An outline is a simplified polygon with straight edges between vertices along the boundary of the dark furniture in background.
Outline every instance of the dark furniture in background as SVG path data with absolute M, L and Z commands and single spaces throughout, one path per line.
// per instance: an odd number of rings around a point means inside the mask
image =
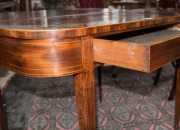
M 31 0 L 20 0 L 20 10 L 23 11 L 30 11 L 31 9 Z
M 81 8 L 105 8 L 106 7 L 104 1 L 105 0 L 78 0 L 79 2 L 80 9 Z
M 159 4 L 162 9 L 165 10 L 167 8 L 171 8 L 169 7 L 173 8 L 177 8 L 175 7 L 178 6 L 179 6 L 180 2 L 180 0 L 159 0 Z M 177 7 L 178 8 L 180 7 Z
M 140 0 L 126 1 L 114 0 L 110 0 L 110 5 L 114 6 L 116 9 L 119 5 L 121 8 L 129 9 L 133 9 L 144 8 L 147 6 L 149 7 L 147 8 L 154 7 L 155 7 L 156 3 L 156 1 L 154 0 Z
M 31 0 L 14 0 L 16 1 L 12 0 L 0 0 L 0 11 L 30 11 L 31 9 Z
M 19 11 L 19 6 L 18 1 L 8 0 L 0 0 L 0 11 L 4 11 L 2 12 L 9 11 Z

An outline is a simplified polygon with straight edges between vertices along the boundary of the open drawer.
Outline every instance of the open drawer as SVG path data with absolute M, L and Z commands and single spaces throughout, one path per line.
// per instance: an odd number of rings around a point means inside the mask
M 97 62 L 109 64 L 122 67 L 140 71 L 147 72 L 151 72 L 166 64 L 179 58 L 180 58 L 180 31 L 178 30 L 166 29 L 160 29 L 154 28 L 156 29 L 150 29 L 135 31 L 128 33 L 124 33 L 98 38 L 94 38 L 93 44 L 94 46 L 94 60 Z

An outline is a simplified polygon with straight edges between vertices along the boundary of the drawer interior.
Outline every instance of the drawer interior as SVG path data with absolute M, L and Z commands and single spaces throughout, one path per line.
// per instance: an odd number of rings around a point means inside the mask
M 154 42 L 161 40 L 165 40 L 173 37 L 179 35 L 180 37 L 180 32 L 179 30 L 175 30 L 161 27 L 158 27 L 154 28 L 145 29 L 134 31 L 123 33 L 107 36 L 101 37 L 98 38 L 106 40 L 120 41 L 129 42 L 133 43 L 146 44 Z

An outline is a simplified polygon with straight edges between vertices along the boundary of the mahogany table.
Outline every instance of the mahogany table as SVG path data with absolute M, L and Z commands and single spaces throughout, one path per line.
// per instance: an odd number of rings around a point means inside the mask
M 76 94 L 76 98 L 78 111 L 79 124 L 81 130 L 96 130 L 96 124 L 95 94 L 94 83 L 94 67 L 100 63 L 106 63 L 145 72 L 150 72 L 157 69 L 170 62 L 176 60 L 177 66 L 180 64 L 180 45 L 178 42 L 180 39 L 180 35 L 173 35 L 172 37 L 164 39 L 152 44 L 145 44 L 137 43 L 132 45 L 126 41 L 113 41 L 103 37 L 106 36 L 113 36 L 117 34 L 121 37 L 123 37 L 125 33 L 135 30 L 154 29 L 154 27 L 169 29 L 179 28 L 180 16 L 172 12 L 161 13 L 151 12 L 145 12 L 142 10 L 134 10 L 128 11 L 101 9 L 78 9 L 76 10 L 53 10 L 47 11 L 45 10 L 39 11 L 3 13 L 0 14 L 0 66 L 5 68 L 27 76 L 38 77 L 56 77 L 68 75 L 73 75 Z M 175 127 L 177 130 L 179 121 L 180 109 L 180 67 L 177 67 L 177 93 L 176 100 L 175 123 Z M 2 100 L 0 97 L 0 125 L 3 130 L 7 130 L 7 125 L 3 111 Z

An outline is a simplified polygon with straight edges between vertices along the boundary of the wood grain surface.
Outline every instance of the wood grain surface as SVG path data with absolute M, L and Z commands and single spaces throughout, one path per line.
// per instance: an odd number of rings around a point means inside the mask
M 79 38 L 59 39 L 37 40 L 26 40 L 22 39 L 6 38 L 2 38 L 1 36 L 0 41 L 0 66 L 17 72 L 25 75 L 37 77 L 52 77 L 59 76 L 76 73 L 81 71 L 82 70 L 83 70 L 82 56 L 81 52 L 82 50 L 81 43 L 81 39 Z

